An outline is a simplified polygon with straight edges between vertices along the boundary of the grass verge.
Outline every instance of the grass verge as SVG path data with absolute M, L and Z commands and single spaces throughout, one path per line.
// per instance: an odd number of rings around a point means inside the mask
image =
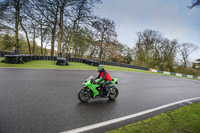
M 29 62 L 25 62 L 25 64 L 14 64 L 0 63 L 0 66 L 0 67 L 17 68 L 28 68 L 45 69 L 70 69 L 87 70 L 97 70 L 97 67 L 91 66 L 83 63 L 79 63 L 69 62 L 69 65 L 67 66 L 62 66 L 56 65 L 56 61 L 47 61 L 36 60 Z M 109 66 L 105 65 L 105 69 L 107 70 L 122 71 L 137 72 L 150 73 L 152 72 L 142 70 L 127 68 L 113 66 Z M 3 60 L 3 58 L 0 58 L 0 62 Z
M 122 127 L 118 129 L 107 132 L 108 133 L 200 133 L 200 102 L 190 105 L 184 106 L 166 113 L 161 114 L 151 118 L 141 121 Z

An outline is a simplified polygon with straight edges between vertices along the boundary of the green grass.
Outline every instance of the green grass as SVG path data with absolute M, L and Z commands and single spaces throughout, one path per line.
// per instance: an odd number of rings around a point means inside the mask
M 122 127 L 118 129 L 107 132 L 108 133 L 200 133 L 200 102 L 190 105 L 184 106 L 169 112 L 161 114 L 151 118 L 141 121 Z
M 34 61 L 26 62 L 23 64 L 14 64 L 0 63 L 0 66 L 1 67 L 18 68 L 28 68 L 45 69 L 71 69 L 88 70 L 97 70 L 97 67 L 91 66 L 83 63 L 79 63 L 69 62 L 69 65 L 67 66 L 62 66 L 56 65 L 56 61 L 46 61 L 36 60 Z M 126 68 L 113 66 L 109 66 L 105 65 L 105 69 L 108 70 L 119 71 L 123 71 L 136 72 L 151 73 L 148 71 L 140 70 L 136 69 Z M 1 62 L 2 59 L 3 61 L 3 58 L 0 58 L 0 61 Z
M 18 68 L 29 68 L 44 69 L 75 69 L 88 70 L 92 70 L 90 69 L 94 70 L 96 68 L 91 66 L 90 66 L 86 64 L 80 63 L 69 63 L 69 66 L 64 66 L 56 65 L 56 61 L 46 61 L 36 60 L 34 61 L 26 62 L 23 64 L 14 64 L 0 63 L 0 67 Z M 1 58 L 0 60 L 1 62 Z
M 121 67 L 111 66 L 104 65 L 106 70 L 120 71 L 124 71 L 133 72 L 139 72 L 148 73 L 152 73 L 149 71 L 142 70 L 130 68 Z

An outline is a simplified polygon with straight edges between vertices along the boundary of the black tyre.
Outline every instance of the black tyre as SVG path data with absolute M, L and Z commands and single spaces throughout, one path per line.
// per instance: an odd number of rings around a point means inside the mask
M 112 87 L 111 89 L 110 87 L 110 93 L 109 98 L 110 100 L 114 100 L 118 97 L 119 93 L 118 89 L 116 87 Z
M 87 90 L 86 89 L 82 89 L 78 94 L 78 97 L 81 102 L 88 102 L 91 98 L 91 93 Z

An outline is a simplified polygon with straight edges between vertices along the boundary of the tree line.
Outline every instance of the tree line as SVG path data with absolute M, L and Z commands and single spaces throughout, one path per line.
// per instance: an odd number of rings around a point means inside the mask
M 147 30 L 149 29 L 137 33 L 138 39 L 136 43 L 136 45 L 133 50 L 135 51 L 134 54 L 134 61 L 137 65 L 150 68 L 154 68 L 159 70 L 163 70 L 167 71 L 174 72 L 188 73 L 187 67 L 189 67 L 191 62 L 189 60 L 189 55 L 198 48 L 198 46 L 194 44 L 190 43 L 178 43 L 177 39 L 171 40 L 169 39 L 164 37 L 160 32 L 153 30 Z M 194 73 L 198 73 L 198 70 L 197 72 Z
M 62 53 L 65 57 L 67 53 L 72 55 L 74 57 L 78 57 L 99 60 L 103 60 L 131 64 L 151 68 L 160 69 L 158 70 L 174 71 L 181 70 L 181 72 L 186 73 L 187 68 L 189 61 L 188 56 L 198 47 L 194 44 L 188 43 L 179 44 L 177 40 L 171 40 L 165 37 L 158 31 L 147 29 L 137 33 L 137 41 L 134 47 L 131 48 L 124 44 L 120 43 L 117 39 L 117 34 L 115 29 L 116 23 L 108 18 L 102 18 L 95 15 L 93 11 L 96 5 L 103 2 L 100 0 L 3 0 L 0 5 L 0 50 L 6 50 L 19 49 L 21 53 L 45 55 L 48 54 L 52 56 Z M 195 0 L 189 8 L 199 6 L 199 0 Z M 36 44 L 36 40 L 40 40 L 40 44 Z

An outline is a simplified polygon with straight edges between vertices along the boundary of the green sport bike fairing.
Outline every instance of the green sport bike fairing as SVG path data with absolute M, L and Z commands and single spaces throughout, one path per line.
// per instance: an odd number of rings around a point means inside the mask
M 94 84 L 94 81 L 97 82 L 101 79 L 96 79 L 92 76 L 91 76 L 85 80 L 86 81 L 82 83 L 83 87 L 78 94 L 78 97 L 81 102 L 88 102 L 92 97 L 92 99 L 101 98 L 110 98 L 108 99 L 112 100 L 116 99 L 119 93 L 118 89 L 116 88 L 114 84 L 118 84 L 118 78 L 113 78 L 111 82 L 111 84 L 109 84 L 109 90 L 110 92 L 108 96 L 107 97 L 107 93 L 105 87 L 105 83 L 104 85 L 105 81 L 104 80 L 98 85 L 99 84 Z

